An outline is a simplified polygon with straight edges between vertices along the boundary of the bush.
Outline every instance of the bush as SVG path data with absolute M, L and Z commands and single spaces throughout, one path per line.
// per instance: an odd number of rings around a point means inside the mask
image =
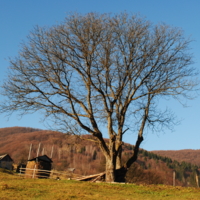
M 145 170 L 141 169 L 139 165 L 136 163 L 134 163 L 130 168 L 127 173 L 127 174 L 125 178 L 126 182 L 132 183 L 136 183 L 141 184 L 141 183 L 146 184 L 163 184 L 163 180 L 160 175 L 155 172 L 157 171 L 149 170 Z

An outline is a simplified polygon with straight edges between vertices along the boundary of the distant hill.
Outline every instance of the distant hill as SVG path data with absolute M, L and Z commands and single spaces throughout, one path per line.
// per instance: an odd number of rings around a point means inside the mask
M 26 163 L 29 153 L 30 146 L 32 143 L 31 158 L 35 157 L 37 154 L 39 143 L 40 143 L 39 155 L 46 155 L 50 157 L 52 154 L 53 168 L 57 170 L 64 171 L 68 168 L 76 168 L 75 173 L 83 175 L 93 174 L 105 171 L 105 159 L 100 150 L 91 140 L 93 136 L 83 135 L 84 141 L 77 137 L 59 132 L 23 127 L 11 127 L 9 128 L 0 128 L 0 154 L 8 153 L 12 158 L 16 164 L 22 163 Z M 195 185 L 195 176 L 198 171 L 198 167 L 200 164 L 198 154 L 200 150 L 192 150 L 176 151 L 178 154 L 174 157 L 175 154 L 170 151 L 164 151 L 150 152 L 140 149 L 138 160 L 131 168 L 126 178 L 131 182 L 146 183 L 154 183 L 172 184 L 172 176 L 173 170 L 176 170 L 177 176 L 176 184 L 185 186 L 190 185 Z M 131 156 L 132 146 L 126 143 L 123 146 L 122 161 L 123 163 Z
M 180 150 L 172 151 L 174 150 L 162 151 L 151 151 L 154 153 L 159 155 L 168 157 L 172 159 L 172 160 L 176 160 L 180 162 L 184 161 L 187 162 L 198 165 L 199 167 L 200 165 L 200 149 L 198 150 L 184 149 L 186 150 Z

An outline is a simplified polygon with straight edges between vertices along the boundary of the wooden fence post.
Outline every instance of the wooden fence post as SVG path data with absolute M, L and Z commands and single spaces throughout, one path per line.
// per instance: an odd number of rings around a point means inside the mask
M 32 143 L 31 143 L 29 151 L 28 160 L 30 159 L 31 155 L 32 147 Z
M 196 182 L 198 189 L 199 187 L 199 178 L 197 172 L 196 174 Z
M 174 171 L 173 169 L 173 186 L 175 186 L 176 173 L 175 169 Z

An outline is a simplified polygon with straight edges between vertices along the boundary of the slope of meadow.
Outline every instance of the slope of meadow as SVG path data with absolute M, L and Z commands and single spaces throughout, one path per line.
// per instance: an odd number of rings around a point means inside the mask
M 200 188 L 190 188 L 176 187 L 160 185 L 146 185 L 124 184 L 95 183 L 88 182 L 72 181 L 61 180 L 59 181 L 55 180 L 43 179 L 24 179 L 16 175 L 8 174 L 0 170 L 0 199 L 3 200 L 41 200 L 47 200 L 51 199 L 58 200 L 64 199 L 68 200 L 73 199 L 80 199 L 84 200 L 95 199 L 108 200 L 106 199 L 125 200 L 141 200 L 145 199 L 152 200 L 160 200 L 164 199 L 169 200 L 196 200 L 200 199 Z

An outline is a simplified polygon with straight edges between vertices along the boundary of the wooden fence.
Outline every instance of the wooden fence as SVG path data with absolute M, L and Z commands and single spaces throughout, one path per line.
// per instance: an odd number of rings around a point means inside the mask
M 73 173 L 67 172 L 69 173 L 60 172 L 53 170 L 43 170 L 39 169 L 25 168 L 20 168 L 19 176 L 22 176 L 26 178 L 43 178 L 58 179 L 56 180 L 63 179 L 73 179 L 74 177 L 81 176 Z

